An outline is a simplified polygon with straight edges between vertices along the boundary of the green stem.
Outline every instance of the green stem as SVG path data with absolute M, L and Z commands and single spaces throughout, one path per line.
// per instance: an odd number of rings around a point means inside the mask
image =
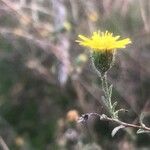
M 106 71 L 104 75 L 103 75 L 96 69 L 93 59 L 92 61 L 92 65 L 97 74 L 101 79 L 102 87 L 103 93 L 104 91 L 104 96 L 106 101 L 105 105 L 106 105 L 108 109 L 111 116 L 113 117 L 114 116 L 114 112 L 112 108 L 111 96 L 112 94 L 110 91 L 110 90 L 107 78 L 107 73 Z
M 108 82 L 107 77 L 107 73 L 105 73 L 104 76 L 101 76 L 102 87 L 105 97 L 105 98 L 107 102 L 108 106 L 107 106 L 111 115 L 112 116 L 113 116 L 113 112 L 112 107 L 111 97 L 112 93 L 110 91 Z

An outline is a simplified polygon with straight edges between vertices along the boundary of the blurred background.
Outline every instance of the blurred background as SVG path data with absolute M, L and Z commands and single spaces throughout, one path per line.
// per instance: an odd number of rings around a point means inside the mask
M 108 122 L 100 121 L 95 117 L 82 124 L 77 124 L 76 120 L 80 115 L 89 112 L 108 113 L 101 100 L 103 93 L 100 87 L 101 83 L 100 80 L 92 68 L 88 50 L 78 45 L 75 41 L 78 37 L 78 33 L 90 36 L 93 31 L 99 30 L 103 31 L 107 30 L 124 38 L 130 37 L 133 43 L 124 50 L 120 50 L 116 56 L 116 61 L 113 68 L 109 71 L 108 76 L 110 83 L 114 83 L 113 96 L 113 100 L 119 103 L 119 108 L 124 108 L 129 111 L 125 113 L 120 113 L 121 120 L 135 124 L 138 123 L 140 114 L 144 112 L 146 114 L 144 122 L 148 127 L 150 124 L 150 119 L 149 115 L 150 111 L 150 34 L 150 0 L 0 0 L 0 149 L 5 150 L 121 150 L 150 150 L 150 134 L 136 134 L 136 130 L 128 129 L 125 131 L 120 131 L 115 137 L 111 138 L 111 131 L 117 125 Z

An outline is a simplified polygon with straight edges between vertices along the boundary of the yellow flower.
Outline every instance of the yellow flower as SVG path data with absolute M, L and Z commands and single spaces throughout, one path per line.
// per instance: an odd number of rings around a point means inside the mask
M 121 40 L 119 40 L 120 36 L 113 36 L 113 33 L 109 33 L 108 31 L 104 32 L 103 32 L 97 31 L 99 32 L 94 32 L 91 37 L 92 38 L 88 38 L 82 35 L 79 35 L 79 37 L 80 39 L 75 42 L 79 42 L 80 45 L 90 48 L 92 52 L 98 52 L 109 51 L 111 52 L 117 49 L 121 48 L 125 48 L 126 46 L 127 45 L 131 43 L 131 40 L 128 38 Z

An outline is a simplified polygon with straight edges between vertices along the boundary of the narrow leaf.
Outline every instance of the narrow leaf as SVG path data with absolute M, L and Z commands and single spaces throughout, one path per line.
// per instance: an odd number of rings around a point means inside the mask
M 103 103 L 104 103 L 107 108 L 109 106 L 107 100 L 103 95 L 101 98 Z
M 142 113 L 141 114 L 139 119 L 141 126 L 145 127 L 145 124 L 143 122 L 145 115 L 146 114 Z
M 113 113 L 114 112 L 115 112 L 116 107 L 118 103 L 116 102 L 114 102 L 112 106 Z
M 111 84 L 109 87 L 109 96 L 111 99 L 113 85 Z
M 150 133 L 150 131 L 147 131 L 142 129 L 138 129 L 137 132 L 137 134 L 148 133 Z
M 125 126 L 121 125 L 116 127 L 112 130 L 111 136 L 112 135 L 113 138 L 119 130 L 125 128 Z

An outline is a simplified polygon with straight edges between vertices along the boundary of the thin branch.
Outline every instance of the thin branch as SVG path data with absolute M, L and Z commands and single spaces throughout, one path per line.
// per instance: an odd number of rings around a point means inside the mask
M 143 5 L 144 5 L 143 2 L 144 1 L 139 0 L 140 8 L 141 15 L 144 25 L 145 31 L 148 32 L 150 31 L 148 20 L 148 18 L 147 18 L 145 9 Z
M 9 8 L 16 14 L 21 17 L 23 17 L 23 19 L 27 20 L 27 18 L 25 18 L 23 14 L 22 14 L 18 11 L 16 6 L 18 5 L 15 5 L 11 2 L 7 0 L 0 0 L 2 3 L 3 3 Z
M 97 116 L 101 119 L 99 120 L 114 122 L 112 123 L 117 123 L 119 125 L 123 125 L 125 127 L 129 127 L 137 129 L 144 129 L 142 130 L 150 132 L 150 128 L 146 126 L 137 125 L 124 122 L 118 119 L 111 118 L 107 116 L 104 114 L 101 115 L 97 113 L 86 113 L 88 114 L 84 114 L 79 118 L 78 122 L 83 122 L 88 120 L 90 116 Z
M 4 150 L 9 150 L 9 149 L 2 137 L 0 135 L 0 144 L 3 149 Z

